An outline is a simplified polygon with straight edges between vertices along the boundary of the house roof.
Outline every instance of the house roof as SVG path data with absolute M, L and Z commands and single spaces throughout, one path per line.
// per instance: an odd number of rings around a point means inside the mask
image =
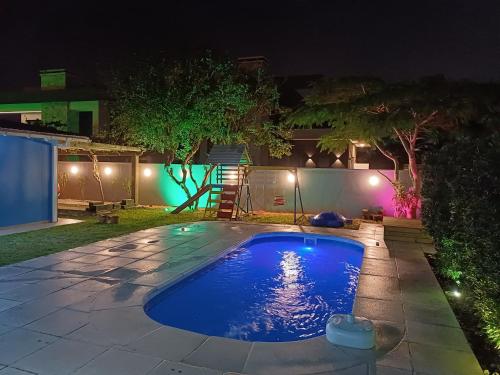
M 38 89 L 22 91 L 18 91 L 0 92 L 0 104 L 29 103 L 67 101 L 80 101 L 95 100 L 108 99 L 109 96 L 106 90 L 94 88 L 64 88 L 66 89 L 44 90 Z
M 212 148 L 208 157 L 208 162 L 211 164 L 235 165 L 246 164 L 250 164 L 251 162 L 248 154 L 245 145 L 214 145 Z
M 51 142 L 58 147 L 61 153 L 67 155 L 76 155 L 81 154 L 86 155 L 90 154 L 103 155 L 133 155 L 142 154 L 143 150 L 137 147 L 117 145 L 93 142 L 90 138 L 67 133 L 48 127 L 31 125 L 16 123 L 0 120 L 0 135 L 6 135 L 20 137 L 42 139 Z

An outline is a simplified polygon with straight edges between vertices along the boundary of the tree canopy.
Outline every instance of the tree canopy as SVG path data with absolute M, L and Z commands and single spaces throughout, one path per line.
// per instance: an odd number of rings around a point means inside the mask
M 115 139 L 153 151 L 164 154 L 166 166 L 177 160 L 181 162 L 182 176 L 181 180 L 174 176 L 171 169 L 167 169 L 171 176 L 184 190 L 189 198 L 190 194 L 186 186 L 187 171 L 203 141 L 207 140 L 214 144 L 241 144 L 268 145 L 271 157 L 281 157 L 290 153 L 291 146 L 287 139 L 291 136 L 287 125 L 275 119 L 279 113 L 277 88 L 264 71 L 257 71 L 251 74 L 243 74 L 231 60 L 214 57 L 209 51 L 201 56 L 184 60 L 171 60 L 164 58 L 153 61 L 138 61 L 116 71 L 110 89 L 113 100 L 111 108 L 112 132 Z M 192 180 L 198 186 L 206 183 L 206 178 L 202 182 Z
M 327 125 L 332 129 L 331 133 L 323 137 L 319 143 L 320 149 L 332 152 L 345 149 L 349 141 L 360 140 L 375 146 L 387 157 L 393 161 L 397 171 L 399 162 L 398 158 L 386 145 L 388 140 L 397 141 L 406 154 L 415 195 L 419 199 L 421 186 L 417 157 L 423 142 L 439 131 L 448 131 L 464 124 L 493 122 L 498 120 L 499 106 L 499 94 L 498 85 L 466 82 L 451 82 L 440 76 L 409 82 L 386 83 L 378 79 L 362 77 L 323 80 L 313 87 L 303 106 L 288 116 L 287 122 L 296 126 L 314 127 Z

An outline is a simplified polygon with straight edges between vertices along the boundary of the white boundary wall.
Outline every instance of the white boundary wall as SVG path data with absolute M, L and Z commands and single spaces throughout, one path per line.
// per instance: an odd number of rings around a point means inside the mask
M 299 168 L 298 175 L 305 213 L 317 213 L 323 211 L 337 211 L 347 217 L 360 217 L 362 209 L 372 206 L 383 206 L 385 215 L 392 216 L 394 212 L 392 200 L 393 192 L 391 184 L 375 170 L 359 170 L 324 168 Z M 253 206 L 254 210 L 285 212 L 293 211 L 293 183 L 288 180 L 288 170 L 257 170 L 252 172 L 249 179 Z M 164 169 L 163 164 L 152 164 L 140 163 L 140 204 L 149 205 L 178 205 L 183 198 L 179 188 L 171 180 Z M 61 198 L 100 200 L 99 187 L 92 175 L 92 162 L 68 162 L 59 162 L 59 173 L 67 173 L 68 181 L 61 193 Z M 102 171 L 107 167 L 112 167 L 113 173 L 107 176 L 102 173 L 103 188 L 106 200 L 116 201 L 129 197 L 126 186 L 131 174 L 130 163 L 112 163 L 104 162 L 99 164 Z M 275 196 L 284 196 L 286 204 L 282 206 L 274 206 Z M 379 185 L 372 186 L 369 182 L 371 176 L 378 176 Z M 74 165 L 78 166 L 79 171 L 77 175 L 71 175 L 70 168 Z M 393 170 L 383 170 L 382 173 L 393 179 Z M 402 181 L 408 181 L 408 171 L 403 171 L 401 175 Z M 148 178 L 142 173 L 146 167 L 153 172 Z

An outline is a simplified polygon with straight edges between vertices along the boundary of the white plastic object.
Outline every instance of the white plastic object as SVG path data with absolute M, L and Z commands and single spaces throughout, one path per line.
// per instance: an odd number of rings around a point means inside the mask
M 355 317 L 351 314 L 335 314 L 330 317 L 326 326 L 326 337 L 329 342 L 333 344 L 352 348 L 363 349 L 372 349 L 375 345 L 375 332 L 373 324 L 370 320 L 362 317 Z

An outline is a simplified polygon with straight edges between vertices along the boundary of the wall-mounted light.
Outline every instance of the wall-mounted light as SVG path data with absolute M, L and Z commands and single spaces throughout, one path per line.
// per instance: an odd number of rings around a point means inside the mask
M 79 173 L 79 169 L 78 166 L 74 165 L 70 167 L 70 173 L 74 175 L 77 175 Z
M 306 162 L 305 161 L 305 166 L 309 168 L 313 168 L 316 167 L 316 163 L 314 162 L 312 158 L 308 158 Z
M 287 176 L 287 178 L 288 182 L 292 183 L 295 182 L 295 175 L 289 172 Z
M 150 177 L 152 174 L 152 170 L 149 168 L 145 168 L 143 171 L 144 176 L 146 177 Z
M 110 167 L 105 167 L 104 170 L 104 174 L 108 176 L 112 174 L 113 172 L 112 168 Z
M 373 175 L 372 177 L 371 175 L 368 181 L 371 186 L 378 186 L 380 182 L 380 178 L 377 176 Z

